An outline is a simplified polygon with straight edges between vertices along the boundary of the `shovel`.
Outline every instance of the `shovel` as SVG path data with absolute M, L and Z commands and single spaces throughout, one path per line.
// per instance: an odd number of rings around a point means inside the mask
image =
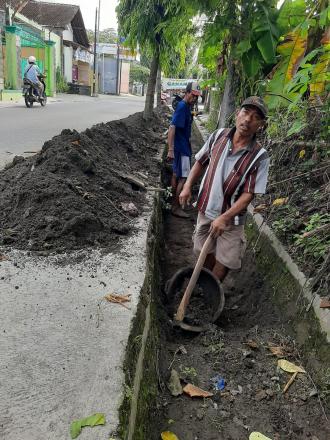
M 200 274 L 207 255 L 209 252 L 210 247 L 214 239 L 209 235 L 204 244 L 202 248 L 193 272 L 181 301 L 174 318 L 174 323 L 179 326 L 185 329 L 187 325 L 183 322 L 188 304 L 189 304 L 190 298 Z

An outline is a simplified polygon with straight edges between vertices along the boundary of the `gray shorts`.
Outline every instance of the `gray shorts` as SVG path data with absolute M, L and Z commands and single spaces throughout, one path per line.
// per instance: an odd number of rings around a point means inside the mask
M 231 225 L 228 229 L 221 234 L 214 242 L 213 248 L 209 252 L 214 254 L 217 261 L 229 269 L 233 270 L 237 270 L 241 268 L 241 261 L 244 255 L 246 248 L 246 240 L 244 232 L 244 225 Z M 209 234 L 210 224 L 214 221 L 199 212 L 195 231 L 193 237 L 194 251 L 198 256 L 204 243 Z

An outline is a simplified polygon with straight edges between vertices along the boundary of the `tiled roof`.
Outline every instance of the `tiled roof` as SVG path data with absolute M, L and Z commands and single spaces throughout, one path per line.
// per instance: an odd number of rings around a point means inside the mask
M 82 15 L 79 6 L 67 4 L 57 3 L 43 2 L 30 0 L 21 11 L 21 14 L 41 25 L 46 26 L 55 30 L 64 29 L 70 24 L 71 24 L 73 30 L 75 42 L 85 47 L 89 47 L 89 43 Z M 17 0 L 11 0 L 11 7 L 14 8 L 21 1 Z M 0 0 L 0 9 L 4 9 L 6 1 L 4 0 Z

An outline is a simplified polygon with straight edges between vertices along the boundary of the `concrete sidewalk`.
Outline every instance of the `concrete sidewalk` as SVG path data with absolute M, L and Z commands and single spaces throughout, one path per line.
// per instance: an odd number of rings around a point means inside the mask
M 133 317 L 135 313 L 145 275 L 146 238 L 150 214 L 150 206 L 138 221 L 138 231 L 136 235 L 125 240 L 118 253 L 105 255 L 95 250 L 49 257 L 31 257 L 25 252 L 0 250 L 0 254 L 4 254 L 10 259 L 0 262 L 0 366 L 1 376 L 0 399 L 0 439 L 5 440 L 65 440 L 70 438 L 69 431 L 71 422 L 98 412 L 105 413 L 107 425 L 91 428 L 84 428 L 79 440 L 109 440 L 109 437 L 118 438 L 112 431 L 116 429 L 118 422 L 118 408 L 121 402 L 123 387 L 122 363 Z M 128 310 L 120 305 L 106 302 L 103 297 L 108 293 L 132 294 L 132 300 Z

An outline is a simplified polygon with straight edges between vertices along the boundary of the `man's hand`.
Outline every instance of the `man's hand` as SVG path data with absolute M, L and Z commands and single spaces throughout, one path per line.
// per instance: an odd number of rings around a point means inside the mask
M 185 184 L 179 196 L 179 201 L 180 205 L 184 208 L 185 206 L 189 205 L 192 197 L 191 188 L 191 187 Z
M 209 232 L 213 239 L 214 238 L 215 239 L 219 237 L 224 231 L 228 229 L 228 221 L 224 215 L 221 215 L 217 218 L 211 223 Z
M 172 148 L 168 148 L 167 159 L 168 163 L 169 162 L 173 161 L 174 157 L 174 149 Z

